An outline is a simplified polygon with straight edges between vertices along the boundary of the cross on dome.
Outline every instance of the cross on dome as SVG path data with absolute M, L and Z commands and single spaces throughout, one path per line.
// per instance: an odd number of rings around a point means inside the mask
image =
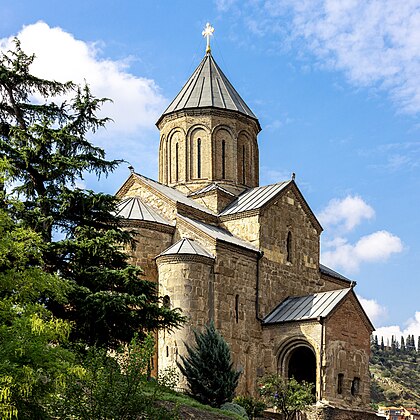
M 215 28 L 211 26 L 209 22 L 207 22 L 206 26 L 202 32 L 203 37 L 205 37 L 207 38 L 207 42 L 206 53 L 210 53 L 211 52 L 210 43 L 210 36 L 213 36 L 214 29 Z

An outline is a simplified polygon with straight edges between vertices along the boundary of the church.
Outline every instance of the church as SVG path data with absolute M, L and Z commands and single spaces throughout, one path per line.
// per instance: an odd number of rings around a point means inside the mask
M 208 25 L 203 34 L 207 36 L 207 50 L 203 59 L 181 90 L 156 122 L 160 134 L 158 182 L 133 171 L 116 194 L 120 200 L 118 214 L 126 226 L 136 233 L 137 248 L 132 253 L 132 262 L 143 268 L 145 278 L 156 282 L 164 303 L 172 308 L 181 308 L 188 321 L 180 330 L 159 332 L 155 366 L 158 370 L 175 366 L 180 354 L 185 354 L 185 343 L 194 343 L 193 329 L 199 329 L 211 320 L 230 346 L 235 367 L 242 370 L 237 395 L 256 395 L 258 379 L 269 373 L 278 372 L 286 377 L 314 382 L 318 405 L 361 413 L 370 406 L 370 377 L 369 372 L 370 336 L 374 328 L 363 309 L 354 291 L 355 283 L 320 263 L 320 238 L 322 227 L 301 192 L 294 178 L 263 186 L 259 186 L 259 164 L 258 137 L 261 127 L 257 118 L 221 70 L 211 53 L 209 38 L 212 28 Z M 369 418 L 352 414 L 344 418 Z M 179 384 L 185 386 L 185 377 Z

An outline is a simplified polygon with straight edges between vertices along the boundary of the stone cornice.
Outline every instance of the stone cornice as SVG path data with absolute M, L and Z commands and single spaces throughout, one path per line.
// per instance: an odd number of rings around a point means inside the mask
M 143 228 L 147 229 L 161 232 L 166 233 L 173 234 L 175 230 L 175 226 L 168 225 L 156 222 L 151 221 L 137 220 L 132 220 L 122 219 L 119 221 L 119 225 L 124 228 Z
M 157 256 L 155 259 L 158 266 L 164 264 L 169 264 L 181 262 L 196 262 L 205 264 L 210 265 L 214 265 L 214 258 L 206 257 L 201 255 L 185 254 L 175 254 L 171 255 L 167 255 Z

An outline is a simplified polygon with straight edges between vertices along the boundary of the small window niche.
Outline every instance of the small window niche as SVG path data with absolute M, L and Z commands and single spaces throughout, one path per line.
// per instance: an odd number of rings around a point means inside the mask
M 287 235 L 286 244 L 286 261 L 290 263 L 292 263 L 293 258 L 292 245 L 292 234 L 290 230 Z
M 167 295 L 165 295 L 162 299 L 162 303 L 163 307 L 168 308 L 166 309 L 170 309 L 171 305 L 170 297 Z
M 359 394 L 360 390 L 360 378 L 356 377 L 355 376 L 352 382 L 351 389 L 351 394 L 352 396 L 356 396 Z
M 341 395 L 343 393 L 343 389 L 344 375 L 343 373 L 339 373 L 338 375 L 337 382 L 337 394 Z

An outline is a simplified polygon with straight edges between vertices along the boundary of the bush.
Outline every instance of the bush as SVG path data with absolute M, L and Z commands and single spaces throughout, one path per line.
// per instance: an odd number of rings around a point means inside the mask
M 231 412 L 236 414 L 246 419 L 248 419 L 247 410 L 246 412 L 245 408 L 238 404 L 230 402 L 226 402 L 228 403 L 224 403 L 220 408 L 221 410 Z
M 267 405 L 262 401 L 256 398 L 249 396 L 238 396 L 233 399 L 234 403 L 239 405 L 243 407 L 246 411 L 249 418 L 252 419 L 256 417 L 262 416 L 264 411 Z

